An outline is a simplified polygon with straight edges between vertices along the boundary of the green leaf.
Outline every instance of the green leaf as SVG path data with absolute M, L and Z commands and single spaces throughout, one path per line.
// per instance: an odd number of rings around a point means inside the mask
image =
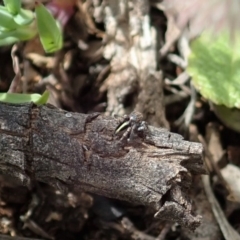
M 20 26 L 14 21 L 14 20 L 12 15 L 7 11 L 6 7 L 0 6 L 0 23 L 1 27 L 6 29 L 6 30 L 10 29 L 11 30 L 15 29 Z
M 41 105 L 46 104 L 49 98 L 50 93 L 48 92 L 50 91 L 45 90 L 44 92 L 39 99 L 35 102 L 37 105 Z
M 20 10 L 21 6 L 21 1 L 19 0 L 3 0 L 4 4 L 9 12 L 14 15 L 18 14 Z
M 42 105 L 46 103 L 49 97 L 49 93 L 50 92 L 46 91 L 41 95 L 39 94 L 27 94 L 9 93 L 0 93 L 0 101 L 3 102 L 19 104 L 22 103 L 33 102 L 38 105 Z
M 5 46 L 13 44 L 20 41 L 18 40 L 20 39 L 13 37 L 7 37 L 3 39 L 0 39 L 0 46 Z
M 222 105 L 217 105 L 213 104 L 212 107 L 215 113 L 222 122 L 228 127 L 238 132 L 240 132 L 240 109 L 235 108 L 231 108 L 231 109 L 226 107 Z
M 21 26 L 26 25 L 28 25 L 32 23 L 34 19 L 34 15 L 32 11 L 23 9 L 21 8 L 20 10 L 13 18 L 16 23 Z
M 18 0 L 4 0 L 5 6 L 0 6 L 0 14 L 1 20 L 0 24 L 2 27 L 6 25 L 5 22 L 7 22 L 7 26 L 4 28 L 10 29 L 14 29 L 18 26 L 21 26 L 30 24 L 34 19 L 34 15 L 32 11 L 23 9 L 21 7 L 21 2 Z
M 61 27 L 57 23 L 52 15 L 42 4 L 38 3 L 37 3 L 35 8 L 36 14 L 36 18 L 38 30 L 41 42 L 45 51 L 49 53 L 56 51 L 62 48 L 63 42 L 63 35 L 61 29 Z
M 20 27 L 14 30 L 5 31 L 1 31 L 0 29 L 0 39 L 3 40 L 2 42 L 8 38 L 14 38 L 19 40 L 17 41 L 23 41 L 31 39 L 35 36 L 36 36 L 37 32 L 36 28 L 34 24 L 24 27 Z M 7 45 L 6 43 L 5 45 Z M 7 41 L 6 42 L 7 44 Z
M 230 108 L 237 107 L 235 108 L 240 108 L 240 33 L 236 31 L 236 35 L 234 41 L 230 41 L 230 37 L 227 32 L 223 32 L 217 36 L 215 36 L 211 33 L 205 31 L 201 36 L 192 42 L 191 48 L 192 52 L 189 58 L 189 64 L 187 70 L 192 77 L 193 82 L 196 87 L 204 97 L 219 105 L 224 105 Z

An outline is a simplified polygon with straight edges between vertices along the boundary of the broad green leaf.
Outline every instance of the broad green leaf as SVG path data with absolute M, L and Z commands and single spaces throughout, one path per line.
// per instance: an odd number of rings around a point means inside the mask
M 192 42 L 191 48 L 192 52 L 189 58 L 189 64 L 187 70 L 190 75 L 196 88 L 197 88 L 204 97 L 219 105 L 224 105 L 230 108 L 237 107 L 235 108 L 240 108 L 240 33 L 236 31 L 236 36 L 232 42 L 227 32 L 223 32 L 217 36 L 215 36 L 211 33 L 205 31 L 201 36 Z
M 20 10 L 21 6 L 21 1 L 19 0 L 3 0 L 4 4 L 9 12 L 14 15 L 18 14 Z
M 37 25 L 40 38 L 42 44 L 45 51 L 48 53 L 56 51 L 62 48 L 63 42 L 63 36 L 61 28 L 52 15 L 42 4 L 38 3 L 37 3 L 35 8 Z
M 0 101 L 3 102 L 19 104 L 22 103 L 33 102 L 38 105 L 42 105 L 46 103 L 48 99 L 49 95 L 49 93 L 50 92 L 46 91 L 41 95 L 39 94 L 27 94 L 9 93 L 0 93 Z

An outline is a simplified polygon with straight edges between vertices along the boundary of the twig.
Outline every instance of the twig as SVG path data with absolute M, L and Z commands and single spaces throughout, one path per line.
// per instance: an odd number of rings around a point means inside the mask
M 133 224 L 128 218 L 124 217 L 121 221 L 122 224 L 125 230 L 131 234 L 131 238 L 133 239 L 140 240 L 155 240 L 155 238 L 141 231 L 137 230 Z
M 17 91 L 17 88 L 21 80 L 21 74 L 20 69 L 18 56 L 17 58 L 16 53 L 18 49 L 18 45 L 16 44 L 14 44 L 11 51 L 11 55 L 13 64 L 13 69 L 16 75 L 15 76 L 13 79 L 8 91 L 8 93 L 13 93 Z
M 209 201 L 211 204 L 213 213 L 214 213 L 216 221 L 217 221 L 223 234 L 225 239 L 228 240 L 240 240 L 240 236 L 236 230 L 230 225 L 225 216 L 221 208 L 212 191 L 210 183 L 210 179 L 209 176 L 202 176 L 202 179 L 204 186 L 205 191 Z
M 184 59 L 179 56 L 175 54 L 168 54 L 167 57 L 168 60 L 175 64 L 183 69 L 185 69 L 187 67 L 187 63 Z

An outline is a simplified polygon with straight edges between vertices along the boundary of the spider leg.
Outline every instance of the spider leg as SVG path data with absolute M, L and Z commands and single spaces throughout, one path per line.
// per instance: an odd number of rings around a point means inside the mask
M 127 129 L 123 134 L 120 140 L 122 142 L 129 142 L 129 136 L 131 135 L 132 127 L 128 127 Z
M 135 124 L 132 125 L 134 126 L 132 126 L 130 131 L 129 134 L 128 142 L 132 142 L 138 137 L 137 132 L 138 126 L 135 122 Z

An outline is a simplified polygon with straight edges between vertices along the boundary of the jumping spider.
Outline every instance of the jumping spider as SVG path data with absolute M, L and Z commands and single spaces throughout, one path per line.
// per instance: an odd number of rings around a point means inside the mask
M 114 133 L 116 135 L 126 129 L 121 138 L 121 141 L 128 140 L 126 141 L 131 142 L 133 141 L 137 138 L 140 137 L 144 137 L 148 128 L 147 124 L 144 120 L 143 122 L 143 115 L 140 113 L 136 111 L 134 111 L 128 116 L 129 115 L 124 115 L 123 119 L 117 127 Z

